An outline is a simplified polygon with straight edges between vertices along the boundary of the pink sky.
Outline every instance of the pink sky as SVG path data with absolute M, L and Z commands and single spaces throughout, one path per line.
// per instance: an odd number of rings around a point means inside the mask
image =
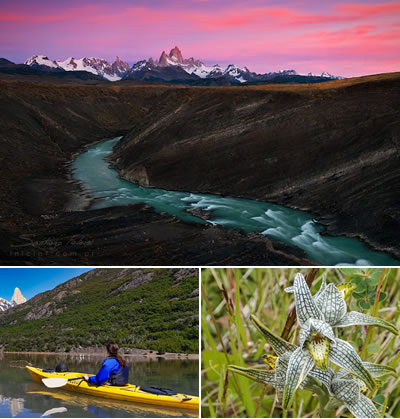
M 168 51 L 177 44 L 185 57 L 193 56 L 209 64 L 218 63 L 222 65 L 234 63 L 260 73 L 285 69 L 294 69 L 301 73 L 327 71 L 335 75 L 350 76 L 396 71 L 400 71 L 400 2 L 365 1 L 329 2 L 310 0 L 299 1 L 225 0 L 151 0 L 78 1 L 22 0 L 7 1 L 0 0 L 0 56 L 21 63 L 30 55 L 43 54 L 52 59 L 64 59 L 68 57 L 96 56 L 112 60 L 117 56 L 130 63 L 152 56 L 158 58 L 162 50 Z

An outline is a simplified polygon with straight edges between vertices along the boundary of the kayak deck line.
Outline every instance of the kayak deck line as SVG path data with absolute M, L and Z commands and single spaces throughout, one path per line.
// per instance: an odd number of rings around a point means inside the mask
M 199 397 L 180 393 L 171 396 L 149 393 L 141 390 L 139 385 L 128 384 L 122 387 L 107 385 L 102 385 L 98 386 L 82 381 L 75 380 L 67 382 L 63 388 L 68 390 L 108 398 L 127 401 L 149 404 L 172 407 L 199 410 Z M 42 384 L 42 380 L 46 378 L 59 378 L 68 379 L 81 377 L 83 373 L 68 372 L 64 373 L 48 372 L 42 370 L 42 369 L 29 366 L 26 366 L 33 380 Z

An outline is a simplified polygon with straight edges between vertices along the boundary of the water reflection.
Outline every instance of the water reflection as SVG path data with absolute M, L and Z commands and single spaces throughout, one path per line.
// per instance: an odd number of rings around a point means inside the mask
M 15 398 L 5 397 L 0 394 L 0 404 L 1 406 L 0 411 L 2 411 L 4 407 L 8 406 L 9 411 L 11 416 L 14 417 L 24 410 L 24 399 L 20 398 Z M 2 413 L 0 417 L 4 417 Z
M 70 392 L 63 389 L 48 389 L 43 385 L 33 382 L 29 374 L 25 369 L 25 365 L 29 364 L 42 368 L 54 368 L 57 363 L 66 362 L 70 370 L 91 373 L 96 373 L 100 366 L 104 356 L 100 354 L 80 354 L 76 355 L 68 354 L 4 354 L 0 353 L 0 418 L 13 417 L 42 417 L 46 414 L 50 417 L 134 417 L 150 418 L 159 417 L 197 417 L 197 412 L 158 406 L 154 406 L 102 398 L 83 394 Z M 130 363 L 131 373 L 131 382 L 142 385 L 152 385 L 172 388 L 189 394 L 198 395 L 198 361 L 184 360 L 168 360 L 162 359 L 150 360 L 143 357 L 137 359 L 127 356 Z

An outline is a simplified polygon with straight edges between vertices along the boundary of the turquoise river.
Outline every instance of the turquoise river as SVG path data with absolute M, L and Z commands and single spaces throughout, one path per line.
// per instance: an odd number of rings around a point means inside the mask
M 286 243 L 304 249 L 309 259 L 324 265 L 372 265 L 377 266 L 396 265 L 400 263 L 385 253 L 371 250 L 358 239 L 339 236 L 335 237 L 320 234 L 323 230 L 322 226 L 313 221 L 313 216 L 307 212 L 288 208 L 279 205 L 247 199 L 227 197 L 217 195 L 165 190 L 141 186 L 118 177 L 117 171 L 109 167 L 109 163 L 105 160 L 121 137 L 94 144 L 74 159 L 72 166 L 74 178 L 80 180 L 91 195 L 98 198 L 92 208 L 100 208 L 138 203 L 150 204 L 157 212 L 165 212 L 172 215 L 183 221 L 191 223 L 208 223 L 221 225 L 227 228 L 237 228 L 247 233 L 257 232 Z M 205 220 L 186 211 L 189 209 L 197 209 L 211 212 L 211 219 Z

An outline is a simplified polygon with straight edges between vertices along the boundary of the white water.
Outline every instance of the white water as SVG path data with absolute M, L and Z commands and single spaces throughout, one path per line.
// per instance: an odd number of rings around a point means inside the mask
M 306 212 L 287 208 L 279 205 L 239 198 L 222 197 L 218 195 L 171 191 L 154 188 L 146 188 L 119 178 L 116 170 L 110 168 L 104 158 L 111 153 L 114 146 L 121 137 L 110 140 L 106 140 L 91 147 L 86 151 L 78 156 L 73 163 L 74 177 L 82 182 L 91 194 L 100 199 L 92 208 L 99 208 L 137 203 L 145 203 L 151 206 L 158 212 L 167 212 L 186 222 L 218 224 L 228 228 L 236 228 L 246 232 L 259 232 L 271 238 L 280 240 L 288 244 L 297 246 L 305 250 L 308 258 L 323 265 L 370 265 L 379 266 L 396 265 L 400 263 L 385 253 L 369 250 L 360 240 L 352 238 L 324 236 L 319 233 L 324 229 L 312 221 L 312 216 Z M 206 221 L 185 211 L 194 208 L 211 212 L 211 218 Z

